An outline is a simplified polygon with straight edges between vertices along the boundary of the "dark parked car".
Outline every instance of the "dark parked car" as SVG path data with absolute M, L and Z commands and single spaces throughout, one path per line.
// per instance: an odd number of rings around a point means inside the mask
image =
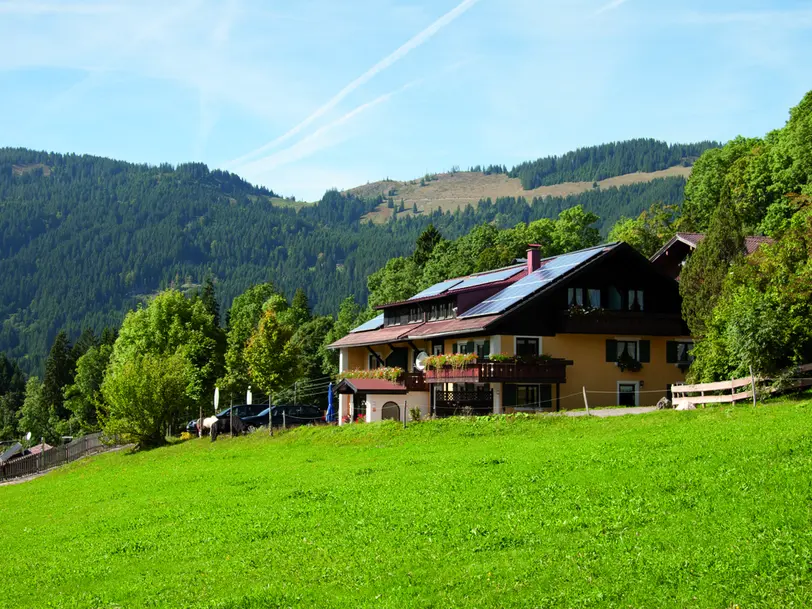
M 235 416 L 244 420 L 248 417 L 252 417 L 257 415 L 268 408 L 265 404 L 242 404 L 233 406 Z M 198 422 L 195 418 L 187 424 L 186 431 L 192 434 L 198 434 Z M 231 407 L 229 407 L 216 414 L 218 419 L 225 419 L 230 417 Z
M 269 420 L 269 416 L 272 418 L 273 426 L 277 427 L 285 424 L 289 426 L 302 425 L 324 420 L 324 413 L 320 407 L 312 405 L 302 405 L 284 404 L 282 405 L 275 405 L 271 408 L 266 407 L 261 413 L 253 416 L 241 417 L 244 422 L 252 427 L 268 426 Z

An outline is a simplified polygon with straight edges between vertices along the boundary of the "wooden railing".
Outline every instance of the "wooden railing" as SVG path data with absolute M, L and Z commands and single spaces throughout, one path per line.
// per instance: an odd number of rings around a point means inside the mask
M 415 372 L 407 373 L 409 372 L 403 374 L 399 380 L 405 387 L 409 391 L 428 391 L 429 387 L 426 383 L 426 378 L 424 372 Z
M 751 378 L 743 378 L 726 381 L 689 385 L 673 385 L 671 389 L 674 406 L 719 403 L 735 403 L 736 401 L 752 399 L 753 395 L 753 384 Z M 745 387 L 749 388 L 741 391 Z
M 739 401 L 753 399 L 757 380 L 753 377 L 747 377 L 725 381 L 688 385 L 673 385 L 671 389 L 674 406 L 721 403 L 734 403 Z M 793 379 L 787 390 L 800 389 L 812 386 L 812 381 L 808 378 Z M 812 364 L 806 364 L 797 368 L 798 372 L 805 375 L 812 372 Z M 768 389 L 767 393 L 775 393 L 775 389 Z M 758 379 L 766 383 L 770 379 Z
M 42 452 L 12 459 L 0 466 L 0 480 L 29 475 L 55 467 L 75 460 L 86 455 L 104 450 L 106 446 L 101 437 L 101 433 L 94 433 L 76 439 L 68 444 L 49 448 Z
M 441 417 L 460 415 L 485 415 L 493 412 L 493 390 L 462 390 L 440 391 L 436 392 L 434 407 L 436 416 Z
M 492 362 L 486 361 L 472 363 L 460 368 L 455 368 L 448 366 L 438 369 L 427 369 L 425 373 L 426 383 L 442 383 L 463 382 L 478 383 L 501 382 L 535 382 L 562 383 L 566 382 L 566 365 L 572 365 L 573 361 L 561 359 L 554 359 L 535 363 L 522 363 Z

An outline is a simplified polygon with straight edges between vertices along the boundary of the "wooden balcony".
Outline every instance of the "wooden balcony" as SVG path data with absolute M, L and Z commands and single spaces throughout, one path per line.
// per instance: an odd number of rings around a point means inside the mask
M 555 359 L 532 363 L 516 363 L 483 361 L 469 364 L 461 368 L 444 367 L 437 370 L 428 368 L 425 372 L 425 381 L 430 384 L 435 383 L 498 383 L 505 382 L 514 383 L 518 382 L 533 383 L 566 383 L 566 367 L 573 364 L 572 360 Z
M 424 372 L 410 372 L 412 373 L 405 372 L 397 381 L 404 385 L 408 391 L 428 391 L 429 388 L 426 382 L 426 378 Z
M 587 313 L 573 313 L 569 311 L 561 311 L 558 316 L 557 332 L 562 333 L 591 334 L 616 334 L 621 335 L 630 334 L 634 335 L 677 336 L 684 335 L 688 332 L 679 314 L 668 314 L 643 311 L 629 311 L 595 310 Z

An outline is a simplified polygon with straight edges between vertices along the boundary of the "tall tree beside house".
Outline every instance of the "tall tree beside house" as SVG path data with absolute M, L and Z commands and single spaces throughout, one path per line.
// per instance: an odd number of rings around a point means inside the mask
M 298 366 L 299 376 L 298 380 L 305 381 L 311 388 L 325 386 L 324 378 L 336 372 L 329 363 L 330 357 L 324 352 L 328 351 L 325 346 L 326 340 L 335 323 L 332 317 L 326 316 L 318 316 L 297 328 L 290 341 L 298 354 L 300 360 Z M 320 390 L 310 389 L 314 392 L 307 397 L 309 402 L 326 404 L 326 392 Z
M 45 373 L 42 384 L 42 398 L 51 410 L 54 418 L 58 420 L 67 420 L 70 414 L 68 410 L 64 408 L 64 388 L 72 382 L 75 366 L 75 360 L 73 359 L 72 348 L 65 331 L 60 331 L 55 338 L 47 360 L 46 359 Z
M 597 245 L 600 241 L 600 235 L 598 229 L 593 226 L 600 219 L 595 213 L 585 211 L 582 206 L 576 206 L 561 212 L 556 220 L 552 236 L 556 255 Z
M 611 230 L 608 237 L 608 241 L 622 241 L 631 245 L 646 257 L 650 257 L 676 234 L 676 221 L 678 217 L 679 211 L 676 207 L 655 202 L 648 210 L 644 210 L 636 219 L 623 218 L 617 222 Z
M 132 311 L 126 316 L 114 346 L 107 374 L 115 373 L 117 369 L 145 354 L 164 357 L 181 356 L 190 366 L 190 380 L 187 387 L 188 398 L 194 403 L 209 406 L 216 380 L 223 372 L 223 358 L 219 338 L 220 329 L 214 324 L 214 317 L 200 300 L 188 298 L 177 290 L 166 290 L 154 298 L 147 307 Z M 150 365 L 156 360 L 150 360 Z M 131 367 L 127 371 L 136 369 Z
M 695 360 L 690 371 L 692 380 L 713 381 L 748 375 L 750 365 L 756 373 L 774 378 L 790 365 L 812 362 L 812 328 L 808 322 L 812 317 L 812 206 L 795 214 L 785 231 L 777 235 L 774 244 L 764 244 L 753 254 L 733 265 L 724 283 L 722 292 L 706 326 L 706 333 L 694 349 Z
M 101 418 L 104 432 L 109 436 L 117 436 L 126 442 L 133 442 L 140 448 L 148 448 L 165 444 L 168 431 L 178 429 L 181 424 L 193 416 L 194 402 L 188 390 L 189 384 L 195 382 L 195 370 L 185 355 L 179 351 L 174 353 L 158 353 L 154 352 L 136 353 L 132 356 L 118 361 L 105 376 L 101 390 L 109 410 Z
M 384 267 L 378 271 L 370 275 L 367 282 L 369 291 L 369 306 L 372 307 L 389 302 L 404 300 L 416 293 L 419 289 L 421 274 L 420 269 L 412 258 L 398 257 L 389 259 Z
M 326 346 L 342 338 L 357 326 L 373 317 L 373 313 L 368 309 L 363 309 L 351 296 L 344 299 L 341 304 L 334 324 L 326 334 L 321 352 L 322 356 L 322 369 L 328 374 L 338 374 L 339 355 L 336 351 L 327 349 Z
M 42 439 L 47 443 L 52 445 L 59 444 L 60 434 L 56 427 L 57 422 L 52 415 L 52 408 L 45 395 L 43 383 L 36 377 L 31 377 L 26 384 L 25 398 L 20 411 L 19 429 L 22 435 L 31 431 L 32 443 L 37 443 Z
M 251 381 L 247 362 L 244 357 L 246 345 L 257 326 L 262 316 L 263 306 L 277 292 L 273 284 L 269 282 L 252 286 L 235 298 L 228 314 L 228 321 L 225 360 L 225 375 L 219 382 L 221 389 L 234 393 L 243 393 Z
M 71 425 L 73 429 L 86 433 L 96 431 L 99 427 L 99 412 L 105 413 L 107 409 L 101 391 L 104 375 L 110 360 L 113 349 L 111 345 L 102 344 L 98 346 L 91 347 L 76 361 L 76 371 L 73 383 L 65 388 L 65 408 L 71 412 Z
M 263 306 L 263 312 L 257 327 L 247 342 L 244 355 L 252 384 L 268 394 L 276 393 L 288 388 L 300 375 L 301 354 L 298 345 L 291 340 L 295 332 L 293 312 L 283 297 L 275 294 Z
M 732 205 L 723 203 L 717 207 L 712 218 L 709 231 L 685 264 L 680 279 L 680 291 L 683 301 L 682 307 L 683 317 L 688 325 L 691 335 L 697 338 L 704 337 L 714 308 L 722 292 L 723 286 L 730 272 L 731 265 L 744 255 L 744 238 L 741 231 L 741 224 L 736 216 Z

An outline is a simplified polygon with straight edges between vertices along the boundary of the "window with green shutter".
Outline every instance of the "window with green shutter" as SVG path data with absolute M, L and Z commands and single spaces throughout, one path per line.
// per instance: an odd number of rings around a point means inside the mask
M 606 362 L 616 362 L 618 357 L 617 346 L 617 341 L 613 339 L 606 339 Z
M 638 361 L 642 363 L 646 363 L 650 362 L 650 340 L 639 340 L 639 352 Z

